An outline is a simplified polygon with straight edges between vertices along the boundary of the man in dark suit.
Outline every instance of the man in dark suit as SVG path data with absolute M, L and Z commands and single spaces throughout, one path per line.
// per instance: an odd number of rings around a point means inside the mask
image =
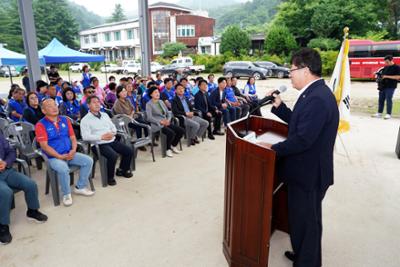
M 214 135 L 224 135 L 220 131 L 221 125 L 222 112 L 215 107 L 211 106 L 210 101 L 208 94 L 208 84 L 206 80 L 200 80 L 198 86 L 200 91 L 196 93 L 194 101 L 195 108 L 202 112 L 202 118 L 208 121 L 209 123 L 207 130 L 208 130 L 208 138 L 212 140 L 215 139 Z M 214 117 L 214 130 L 212 131 L 211 121 Z
M 321 77 L 322 62 L 319 53 L 312 49 L 306 48 L 299 51 L 292 56 L 291 79 L 293 87 L 301 92 L 292 112 L 282 101 L 279 96 L 275 95 L 272 112 L 288 124 L 289 128 L 288 138 L 284 141 L 273 145 L 264 144 L 275 151 L 281 162 L 278 174 L 288 186 L 288 204 L 290 236 L 293 252 L 285 251 L 285 256 L 294 262 L 294 267 L 321 267 L 322 209 L 321 211 L 322 201 L 329 186 L 333 184 L 333 152 L 339 121 L 339 112 L 334 95 Z
M 198 116 L 196 116 L 192 105 L 185 95 L 185 87 L 180 83 L 175 86 L 176 95 L 172 101 L 172 111 L 174 115 L 179 119 L 181 126 L 187 130 L 187 137 L 191 145 L 200 144 L 199 139 L 203 136 L 209 125 L 208 121 Z
M 210 98 L 209 96 L 211 106 L 214 107 L 218 108 L 218 110 L 222 112 L 223 119 L 225 127 L 226 127 L 228 123 L 235 120 L 237 112 L 235 108 L 235 107 L 230 107 L 226 100 L 226 95 L 225 90 L 227 85 L 227 81 L 225 77 L 222 77 L 218 78 L 218 87 L 210 93 Z

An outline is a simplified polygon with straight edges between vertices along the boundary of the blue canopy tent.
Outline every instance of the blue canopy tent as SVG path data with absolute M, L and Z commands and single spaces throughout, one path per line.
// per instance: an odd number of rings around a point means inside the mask
M 43 57 L 46 64 L 56 64 L 67 63 L 88 62 L 105 62 L 105 56 L 101 55 L 94 55 L 81 52 L 72 49 L 67 47 L 55 38 L 46 46 L 46 47 L 39 51 L 39 57 Z M 69 71 L 68 68 L 68 76 L 70 76 Z
M 9 50 L 3 47 L 0 47 L 0 66 L 8 66 L 8 67 L 10 74 L 10 78 L 11 84 L 13 83 L 12 78 L 10 66 L 25 66 L 27 65 L 26 56 L 22 54 Z M 39 56 L 40 65 L 44 65 L 44 61 L 42 57 Z

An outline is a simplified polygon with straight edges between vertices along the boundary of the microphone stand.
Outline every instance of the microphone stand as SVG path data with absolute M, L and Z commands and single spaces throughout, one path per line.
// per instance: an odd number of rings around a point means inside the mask
M 239 137 L 243 138 L 249 134 L 249 128 L 250 116 L 258 109 L 264 106 L 271 104 L 273 101 L 274 100 L 270 100 L 260 105 L 258 103 L 257 106 L 251 110 L 249 112 L 246 118 L 245 125 L 245 130 L 244 130 L 238 132 Z

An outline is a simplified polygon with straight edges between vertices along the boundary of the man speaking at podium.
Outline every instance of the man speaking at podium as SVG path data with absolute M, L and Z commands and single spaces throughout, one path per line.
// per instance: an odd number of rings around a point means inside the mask
M 334 95 L 321 77 L 322 66 L 321 57 L 316 50 L 305 48 L 292 55 L 290 73 L 292 86 L 299 91 L 299 97 L 292 111 L 283 103 L 279 95 L 270 92 L 274 97 L 272 112 L 288 124 L 289 132 L 286 140 L 273 145 L 269 144 L 264 145 L 274 150 L 282 162 L 278 171 L 279 175 L 288 187 L 288 197 L 289 231 L 293 252 L 285 251 L 285 256 L 294 262 L 293 267 L 321 267 L 322 209 L 321 211 L 322 201 L 329 186 L 333 184 L 333 150 L 339 122 L 339 112 Z

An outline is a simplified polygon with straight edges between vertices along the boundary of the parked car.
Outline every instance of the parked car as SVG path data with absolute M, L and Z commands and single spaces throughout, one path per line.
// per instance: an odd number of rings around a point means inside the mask
M 137 63 L 130 63 L 126 65 L 125 66 L 123 70 L 123 73 L 126 74 L 140 74 L 141 72 L 141 65 Z
M 69 70 L 72 72 L 82 72 L 83 66 L 85 66 L 85 65 L 89 67 L 89 71 L 90 69 L 90 65 L 86 63 L 76 63 L 72 64 L 69 68 Z
M 26 66 L 16 66 L 16 69 L 21 75 L 23 71 L 28 69 L 28 67 Z M 40 66 L 41 74 L 45 74 L 45 70 L 46 70 L 45 66 L 42 65 Z
M 20 74 L 16 69 L 14 66 L 7 66 L 3 65 L 5 66 L 0 66 L 0 76 L 3 77 L 10 77 L 10 74 L 12 77 L 16 77 L 20 75 Z
M 115 64 L 106 64 L 104 65 L 100 68 L 101 73 L 102 72 L 103 73 L 107 72 L 108 73 L 113 73 L 117 71 L 118 66 Z
M 196 74 L 196 75 L 205 70 L 205 66 L 203 65 L 193 65 L 193 59 L 189 57 L 179 57 L 171 61 L 171 63 L 163 67 L 160 71 L 167 74 L 173 72 L 175 72 L 179 70 L 183 70 L 184 72 L 188 72 L 191 74 Z
M 269 70 L 268 77 L 273 77 L 282 78 L 289 77 L 290 72 L 289 68 L 284 67 L 276 63 L 268 61 L 259 61 L 253 63 L 263 68 L 265 68 Z
M 163 65 L 159 64 L 161 63 L 156 62 L 152 61 L 154 62 L 151 62 L 150 69 L 151 69 L 151 73 L 155 73 L 159 71 L 163 68 Z
M 242 77 L 254 77 L 256 80 L 261 79 L 266 79 L 268 75 L 269 70 L 261 67 L 249 61 L 230 61 L 232 62 L 227 62 L 223 67 L 223 74 L 226 76 L 230 76 L 230 77 L 234 76 L 239 78 Z

